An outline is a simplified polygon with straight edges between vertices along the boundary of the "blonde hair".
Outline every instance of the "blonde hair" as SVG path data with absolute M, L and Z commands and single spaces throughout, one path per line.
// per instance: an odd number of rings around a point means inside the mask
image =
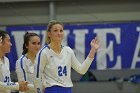
M 63 24 L 62 23 L 55 20 L 51 20 L 51 22 L 50 20 L 47 26 L 46 37 L 46 42 L 48 45 L 51 41 L 49 35 L 48 37 L 48 32 L 51 32 L 51 28 L 54 26 L 52 25 L 59 24 L 63 26 Z

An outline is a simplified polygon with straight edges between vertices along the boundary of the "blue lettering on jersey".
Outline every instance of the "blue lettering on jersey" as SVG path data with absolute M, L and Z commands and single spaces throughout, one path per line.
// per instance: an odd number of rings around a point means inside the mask
M 67 76 L 67 66 L 61 67 L 63 66 L 58 66 L 58 76 L 63 76 L 63 75 Z
M 9 85 L 17 85 L 13 82 L 10 82 L 10 77 L 6 76 L 5 75 L 5 79 L 4 81 L 7 85 L 11 86 Z
M 10 78 L 7 76 L 5 76 L 5 78 L 4 82 L 7 83 L 5 82 L 10 82 Z
M 4 82 L 8 84 L 6 85 L 10 85 L 10 77 L 6 76 L 5 75 L 5 79 Z

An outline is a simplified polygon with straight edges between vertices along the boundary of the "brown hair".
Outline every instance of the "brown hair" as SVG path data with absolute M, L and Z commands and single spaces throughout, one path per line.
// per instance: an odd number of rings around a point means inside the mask
M 49 35 L 48 37 L 48 32 L 51 32 L 51 28 L 54 26 L 52 25 L 59 24 L 63 26 L 63 23 L 59 22 L 55 20 L 51 20 L 48 24 L 46 34 L 46 42 L 48 45 L 51 41 Z

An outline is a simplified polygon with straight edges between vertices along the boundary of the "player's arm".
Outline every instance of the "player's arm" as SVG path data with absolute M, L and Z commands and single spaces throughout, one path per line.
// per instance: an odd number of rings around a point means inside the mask
M 45 67 L 47 63 L 47 57 L 45 51 L 43 51 L 44 47 L 42 50 L 40 50 L 36 57 L 35 64 L 35 68 L 34 72 L 35 70 L 34 74 L 35 72 L 34 76 L 35 74 L 34 79 L 34 85 L 37 92 L 38 93 L 43 93 L 43 88 L 42 79 L 42 75 Z
M 0 80 L 0 89 L 3 90 L 16 90 L 23 91 L 27 91 L 28 89 L 27 85 L 28 83 L 24 81 L 18 82 L 14 83 L 16 82 L 11 82 L 11 80 L 9 76 L 5 76 L 5 78 L 4 82 L 1 82 Z M 5 63 L 9 68 L 9 62 L 8 58 L 4 57 L 5 59 Z
M 22 82 L 15 82 L 17 83 L 11 82 L 6 83 L 4 82 L 0 82 L 0 89 L 3 90 L 16 90 L 23 91 L 27 91 L 28 89 L 27 85 L 28 83 L 24 81 L 20 81 Z
M 27 62 L 24 62 L 23 57 L 24 59 L 24 55 L 22 58 L 16 61 L 16 71 L 18 79 L 18 81 L 26 81 L 27 77 L 26 73 L 27 75 L 26 71 L 26 68 L 25 63 Z M 29 91 L 30 90 L 35 90 L 34 85 L 32 84 L 28 84 Z
M 72 61 L 72 68 L 77 71 L 77 72 L 81 74 L 85 74 L 90 66 L 94 58 L 91 58 L 87 57 L 83 63 L 80 63 L 77 59 L 73 51 L 71 52 L 73 52 L 72 55 L 71 59 Z
M 17 83 L 9 82 L 11 83 L 0 82 L 0 89 L 3 90 L 19 90 L 19 84 Z
M 96 38 L 92 40 L 90 44 L 91 45 L 91 49 L 87 57 L 83 63 L 80 63 L 75 56 L 74 52 L 72 50 L 72 58 L 71 56 L 72 60 L 72 68 L 74 69 L 81 74 L 85 74 L 90 66 L 94 58 L 96 52 L 100 46 L 99 40 Z
M 22 58 L 16 61 L 16 72 L 18 80 L 19 81 L 26 81 L 26 77 L 27 79 L 26 74 L 26 66 L 23 64 L 25 63 L 23 59 L 24 55 Z

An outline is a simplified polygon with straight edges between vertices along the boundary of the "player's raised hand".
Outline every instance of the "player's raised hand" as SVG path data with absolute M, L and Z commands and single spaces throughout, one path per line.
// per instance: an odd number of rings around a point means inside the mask
M 28 82 L 26 81 L 17 82 L 19 83 L 19 91 L 25 91 L 29 90 L 28 86 Z
M 97 51 L 100 46 L 100 43 L 99 38 L 95 37 L 95 39 L 92 39 L 91 44 L 90 42 L 91 48 L 95 48 L 93 49 Z

